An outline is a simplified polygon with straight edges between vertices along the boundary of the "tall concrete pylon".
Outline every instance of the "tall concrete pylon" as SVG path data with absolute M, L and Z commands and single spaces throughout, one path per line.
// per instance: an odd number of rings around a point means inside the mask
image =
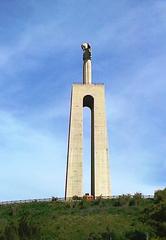
M 87 42 L 81 45 L 83 52 L 83 84 L 73 84 L 72 89 L 71 98 L 70 119 L 68 141 L 67 165 L 66 172 L 65 200 L 70 199 L 74 196 L 82 197 L 84 193 L 83 192 L 83 124 L 83 107 L 89 107 L 91 111 L 91 194 L 95 197 L 103 195 L 103 197 L 110 196 L 110 184 L 109 165 L 107 132 L 106 121 L 105 105 L 105 101 L 104 84 L 92 84 L 91 57 L 91 47 Z

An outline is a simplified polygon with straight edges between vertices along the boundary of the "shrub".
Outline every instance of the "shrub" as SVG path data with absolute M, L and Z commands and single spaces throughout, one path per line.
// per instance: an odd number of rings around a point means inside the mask
M 158 202 L 166 201 L 166 188 L 163 190 L 159 190 L 155 192 L 154 196 L 155 202 L 160 203 Z
M 136 206 L 140 205 L 140 203 L 141 203 L 143 198 L 142 193 L 135 193 L 133 197 L 133 199 L 135 203 Z
M 51 201 L 57 201 L 59 199 L 56 197 L 52 197 Z
M 16 226 L 12 223 L 10 223 L 10 224 L 6 226 L 4 232 L 4 236 L 2 236 L 2 239 L 9 240 L 16 240 L 17 238 L 17 230 Z
M 126 233 L 126 238 L 129 240 L 146 240 L 147 238 L 147 237 L 146 233 L 139 231 L 136 230 L 136 231 Z
M 29 222 L 27 217 L 22 217 L 19 222 L 18 230 L 18 234 L 20 238 L 20 239 L 24 240 L 28 240 L 33 237 L 35 237 L 35 239 L 39 239 L 38 238 L 40 234 L 40 230 L 38 226 Z
M 81 198 L 76 195 L 75 194 L 72 198 L 72 200 L 80 200 Z

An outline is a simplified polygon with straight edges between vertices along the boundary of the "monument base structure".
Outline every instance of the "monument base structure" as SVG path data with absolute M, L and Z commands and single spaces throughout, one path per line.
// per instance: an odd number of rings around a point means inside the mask
M 68 142 L 67 165 L 66 174 L 65 197 L 66 200 L 70 199 L 74 196 L 83 197 L 84 194 L 83 189 L 83 107 L 89 107 L 91 111 L 91 194 L 95 197 L 107 197 L 111 195 L 110 190 L 110 184 L 109 165 L 107 131 L 105 104 L 104 84 L 92 84 L 91 79 L 91 49 L 90 44 L 86 43 L 81 46 L 84 52 L 83 58 L 84 62 L 83 67 L 83 84 L 73 84 L 72 89 L 71 99 L 70 118 L 69 131 Z

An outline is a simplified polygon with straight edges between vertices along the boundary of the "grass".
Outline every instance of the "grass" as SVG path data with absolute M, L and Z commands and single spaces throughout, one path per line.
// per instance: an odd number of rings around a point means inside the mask
M 119 240 L 127 239 L 136 240 L 146 239 L 147 233 L 149 233 L 150 239 L 165 239 L 157 235 L 157 234 L 155 225 L 151 224 L 147 216 L 154 211 L 154 206 L 157 206 L 154 199 L 143 199 L 140 195 L 140 199 L 134 199 L 131 197 L 122 196 L 117 199 L 113 199 L 107 200 L 101 199 L 90 202 L 83 200 L 79 201 L 63 202 L 54 201 L 50 202 L 38 202 L 0 206 L 0 240 L 34 240 L 52 240 L 56 239 L 61 240 L 81 240 L 106 239 Z

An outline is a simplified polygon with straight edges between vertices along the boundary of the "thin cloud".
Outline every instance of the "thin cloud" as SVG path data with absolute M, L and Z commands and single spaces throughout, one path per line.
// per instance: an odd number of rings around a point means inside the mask
M 110 144 L 111 170 L 113 194 L 120 193 L 140 191 L 144 193 L 152 193 L 155 189 L 164 186 L 166 181 L 163 175 L 165 168 L 165 122 L 166 118 L 165 105 L 165 55 L 166 49 L 164 41 L 166 37 L 165 30 L 166 26 L 165 11 L 166 6 L 165 1 L 111 1 L 105 0 L 96 5 L 95 1 L 50 1 L 49 4 L 44 2 L 24 1 L 17 6 L 7 5 L 13 14 L 0 14 L 2 25 L 0 30 L 1 34 L 0 53 L 0 139 L 1 182 L 0 199 L 25 198 L 40 196 L 60 195 L 64 195 L 64 178 L 66 159 L 70 93 L 72 82 L 82 82 L 82 65 L 80 44 L 84 41 L 88 41 L 92 44 L 93 54 L 93 82 L 98 83 L 105 82 L 107 96 L 106 100 Z M 5 11 L 7 2 L 1 2 L 1 11 Z M 5 190 L 10 188 L 11 182 L 15 186 L 9 191 Z
M 1 191 L 0 196 L 1 199 L 4 199 L 12 193 L 12 188 L 17 189 L 15 194 L 15 198 L 20 198 L 18 197 L 26 198 L 27 196 L 36 197 L 35 190 L 39 192 L 41 191 L 40 195 L 44 197 L 43 193 L 45 192 L 48 197 L 48 188 L 51 194 L 57 193 L 55 194 L 63 194 L 59 192 L 59 187 L 55 188 L 55 182 L 63 181 L 64 175 L 64 162 L 61 162 L 61 159 L 65 158 L 65 153 L 59 150 L 67 147 L 65 145 L 58 137 L 56 139 L 56 133 L 53 138 L 50 134 L 31 128 L 24 123 L 17 119 L 9 113 L 1 112 L 0 117 L 0 134 L 1 138 L 0 145 L 0 157 L 1 161 L 0 178 L 1 179 L 0 184 Z

